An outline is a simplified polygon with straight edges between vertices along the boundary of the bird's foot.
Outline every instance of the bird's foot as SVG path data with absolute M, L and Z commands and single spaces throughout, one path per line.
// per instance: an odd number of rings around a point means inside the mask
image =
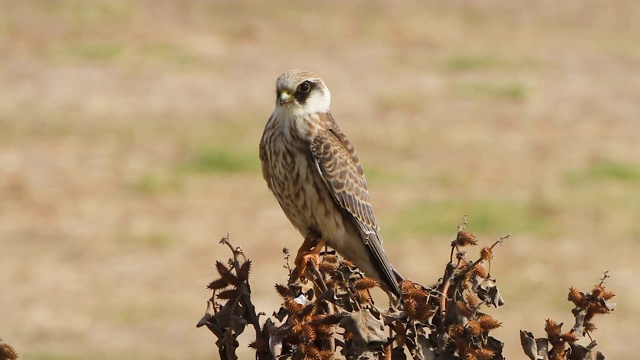
M 292 274 L 292 279 L 298 279 L 302 278 L 306 271 L 310 260 L 317 266 L 320 264 L 320 253 L 322 249 L 326 244 L 326 240 L 322 239 L 316 241 L 316 239 L 308 237 L 301 246 L 298 251 L 294 262 L 295 266 L 294 272 Z

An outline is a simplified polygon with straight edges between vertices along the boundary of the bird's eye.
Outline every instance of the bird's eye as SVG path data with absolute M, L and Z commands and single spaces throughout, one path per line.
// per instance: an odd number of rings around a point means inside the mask
M 310 91 L 311 87 L 308 81 L 306 81 L 302 83 L 298 86 L 298 91 L 305 93 Z

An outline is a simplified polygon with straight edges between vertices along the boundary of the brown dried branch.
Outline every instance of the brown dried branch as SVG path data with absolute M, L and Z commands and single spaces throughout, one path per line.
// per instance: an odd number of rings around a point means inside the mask
M 604 359 L 603 355 L 594 349 L 596 343 L 590 335 L 595 331 L 595 326 L 592 321 L 594 316 L 598 314 L 607 314 L 614 310 L 615 304 L 608 301 L 615 295 L 604 287 L 604 281 L 609 277 L 606 271 L 599 284 L 594 285 L 590 293 L 579 292 L 575 287 L 569 287 L 568 298 L 576 307 L 571 311 L 574 316 L 575 323 L 571 330 L 565 333 L 561 331 L 562 323 L 558 324 L 554 320 L 547 319 L 545 328 L 548 337 L 535 339 L 530 332 L 521 331 L 521 344 L 526 355 L 533 360 L 539 359 L 544 360 L 581 360 Z M 582 346 L 577 342 L 587 334 L 591 342 L 588 346 Z
M 382 308 L 375 306 L 370 290 L 378 285 L 373 279 L 369 279 L 351 263 L 332 251 L 325 251 L 314 257 L 310 257 L 293 269 L 289 265 L 289 250 L 284 250 L 289 279 L 285 285 L 275 285 L 275 290 L 282 298 L 282 306 L 261 324 L 252 303 L 249 283 L 251 264 L 240 248 L 232 246 L 227 235 L 220 241 L 233 252 L 228 264 L 216 262 L 217 278 L 207 285 L 213 293 L 207 303 L 207 310 L 197 326 L 205 326 L 214 334 L 221 359 L 237 359 L 238 337 L 247 326 L 253 326 L 256 334 L 249 347 L 255 350 L 257 359 L 331 359 L 339 354 L 348 359 L 416 359 L 447 360 L 451 359 L 502 360 L 503 343 L 489 334 L 503 323 L 482 311 L 483 306 L 501 307 L 504 303 L 495 281 L 491 276 L 491 264 L 496 257 L 495 247 L 511 235 L 504 236 L 490 246 L 480 247 L 478 259 L 468 259 L 468 254 L 459 248 L 478 245 L 478 238 L 465 229 L 467 222 L 466 216 L 451 246 L 450 260 L 445 266 L 443 277 L 435 284 L 429 287 L 407 280 L 401 283 L 401 301 Z M 589 338 L 595 329 L 592 320 L 595 315 L 609 313 L 616 306 L 610 301 L 615 295 L 603 285 L 608 277 L 606 273 L 599 283 L 588 294 L 570 287 L 568 298 L 575 306 L 574 313 L 575 323 L 569 331 L 563 333 L 561 324 L 548 319 L 545 328 L 547 337 L 537 339 L 529 332 L 521 331 L 521 344 L 529 359 L 600 359 L 601 354 L 594 350 L 595 341 L 584 347 L 577 342 L 586 334 Z

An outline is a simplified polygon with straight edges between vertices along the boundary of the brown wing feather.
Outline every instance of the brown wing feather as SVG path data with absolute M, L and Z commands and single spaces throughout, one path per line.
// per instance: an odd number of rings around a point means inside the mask
M 354 148 L 348 139 L 331 118 L 332 127 L 322 131 L 312 140 L 311 151 L 317 166 L 330 192 L 334 197 L 336 201 L 350 216 L 354 224 L 361 234 L 362 241 L 366 244 L 374 263 L 387 287 L 399 296 L 400 290 L 396 280 L 399 275 L 391 265 L 382 247 L 378 226 L 373 214 L 364 173 Z
M 261 164 L 261 169 L 262 175 L 267 184 L 268 187 L 273 193 L 273 189 L 271 181 L 271 176 L 269 168 L 269 163 L 268 159 L 267 150 L 265 146 L 265 142 L 267 135 L 268 129 L 268 125 L 264 130 L 259 146 L 259 157 Z M 271 122 L 271 118 L 270 118 L 267 123 Z

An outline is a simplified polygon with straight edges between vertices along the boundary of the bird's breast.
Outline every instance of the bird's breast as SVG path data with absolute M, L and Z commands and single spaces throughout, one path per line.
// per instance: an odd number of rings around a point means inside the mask
M 269 154 L 269 167 L 271 188 L 287 217 L 300 233 L 305 237 L 311 229 L 319 233 L 328 240 L 343 238 L 345 229 L 342 212 L 338 207 L 324 182 L 309 150 L 308 143 L 303 140 L 281 133 L 266 144 Z

